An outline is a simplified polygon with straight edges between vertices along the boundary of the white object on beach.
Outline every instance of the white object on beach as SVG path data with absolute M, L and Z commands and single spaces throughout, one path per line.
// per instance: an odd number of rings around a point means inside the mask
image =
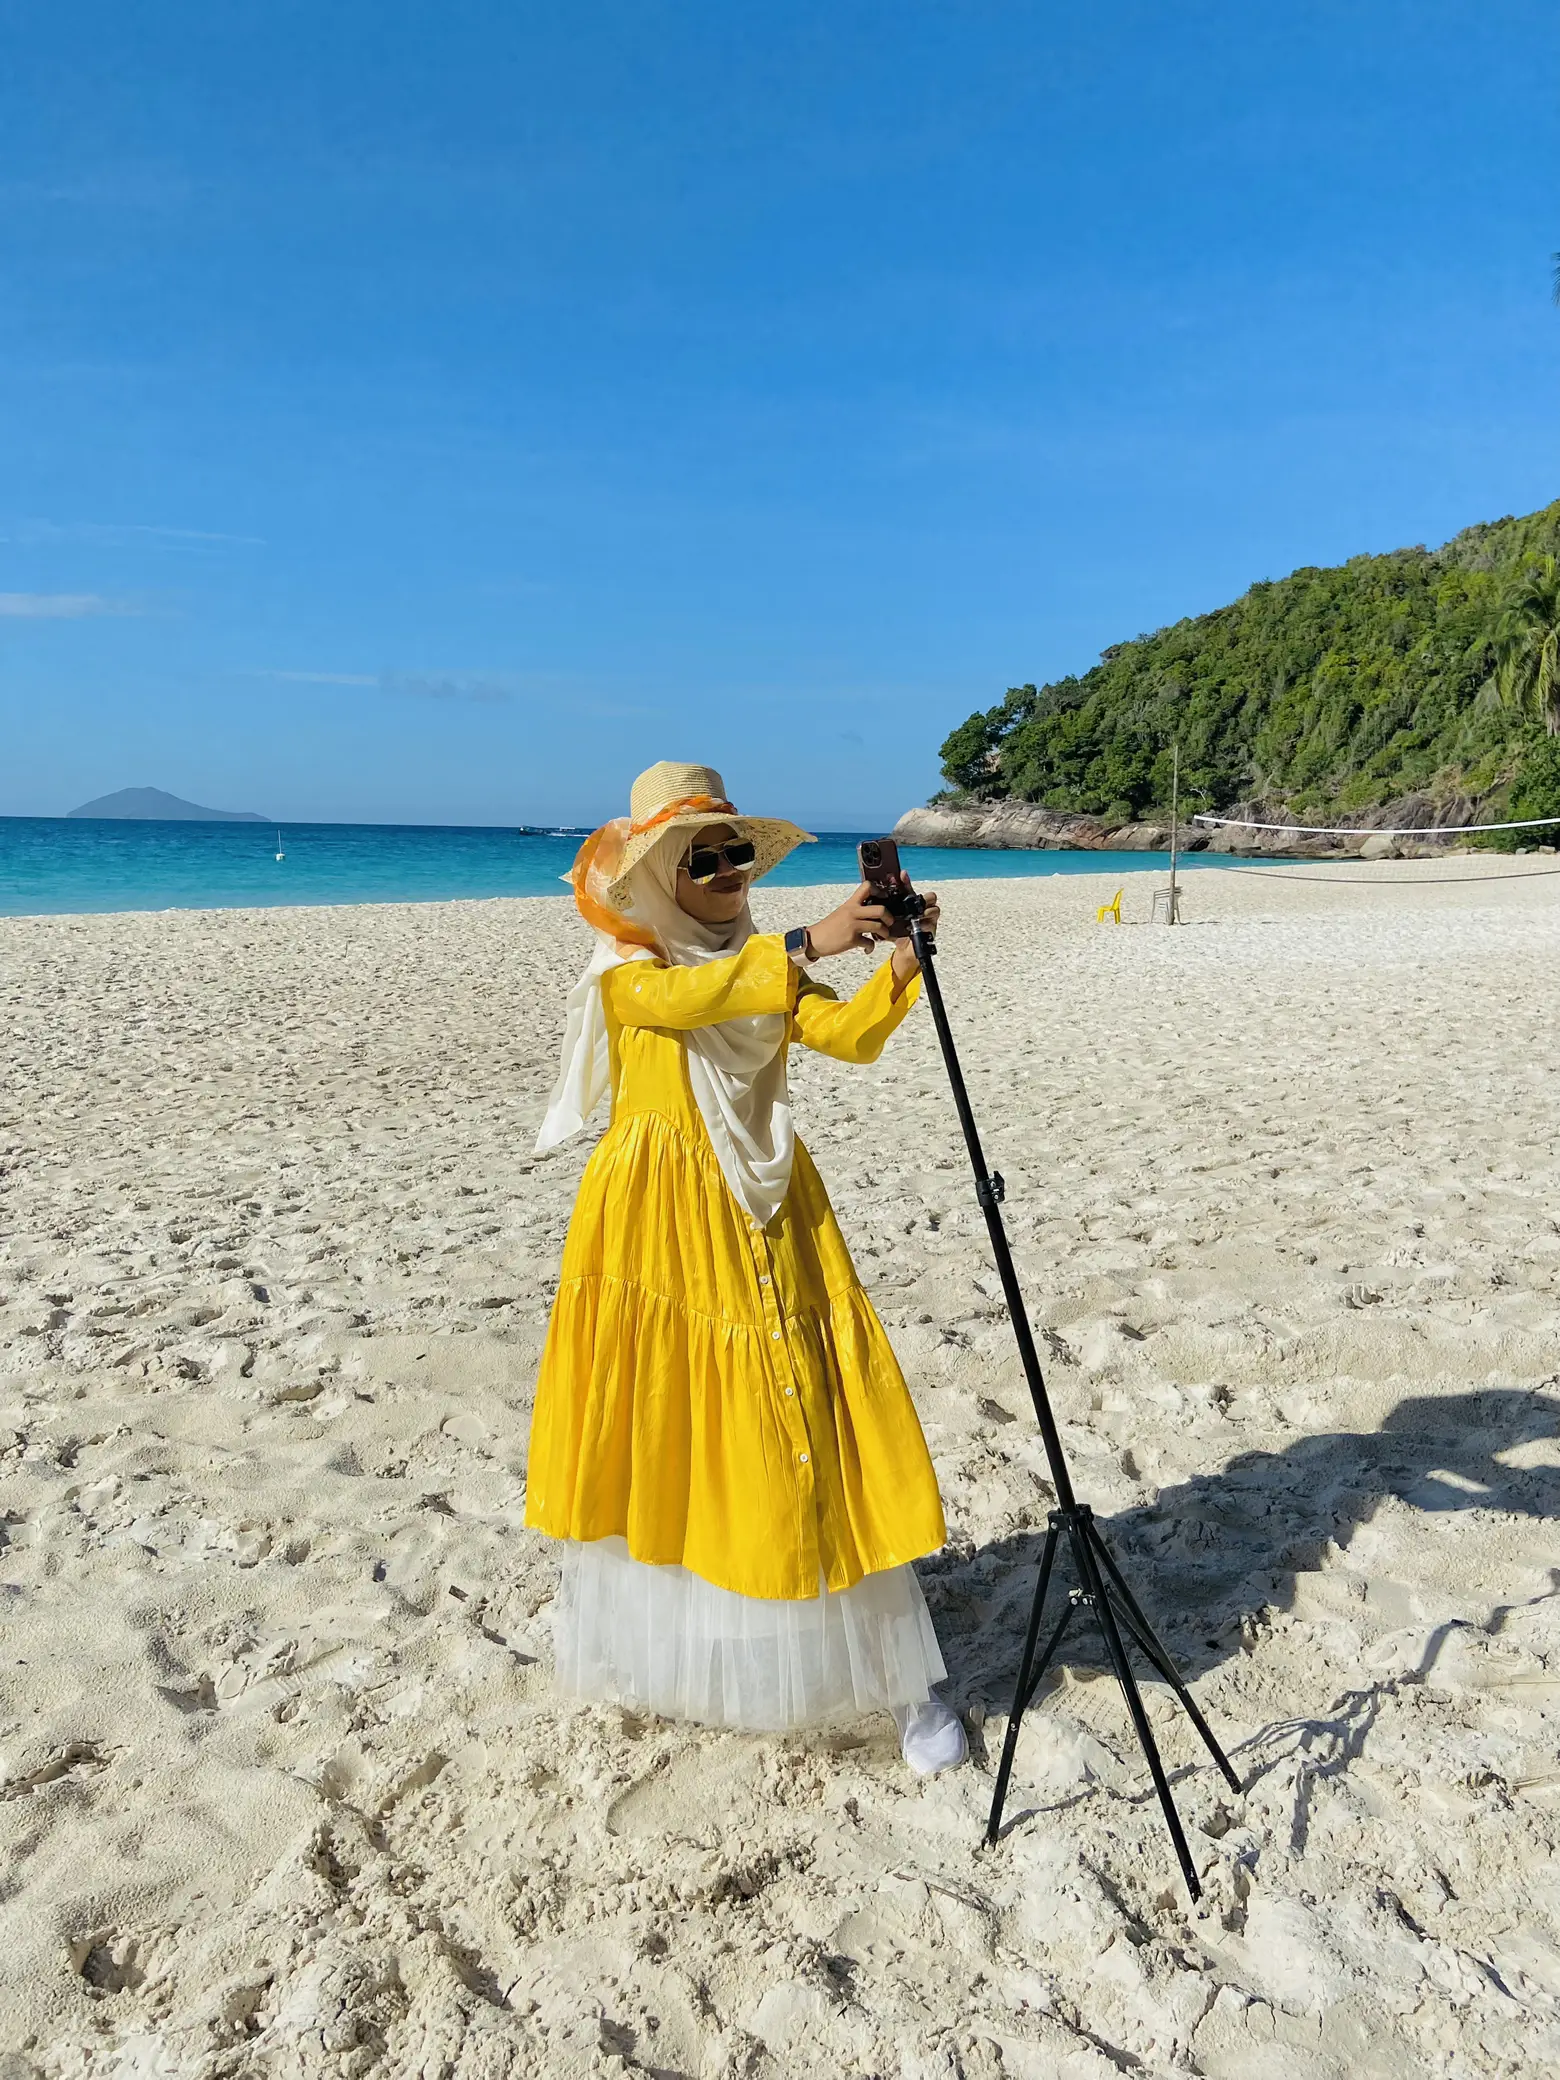
M 624 1538 L 612 1537 L 564 1545 L 562 1579 L 552 1618 L 558 1688 L 581 1698 L 634 1705 L 666 1717 L 755 1731 L 778 1731 L 876 1711 L 925 1712 L 932 1690 L 947 1673 L 918 1581 L 909 1565 L 869 1575 L 850 1589 L 799 1601 L 752 1599 L 712 1585 L 677 1565 L 653 1565 L 632 1559 Z
M 940 1698 L 933 1695 L 921 1706 L 896 1708 L 893 1715 L 900 1734 L 902 1757 L 917 1776 L 929 1775 L 961 1765 L 968 1756 L 968 1744 L 964 1727 L 957 1714 Z

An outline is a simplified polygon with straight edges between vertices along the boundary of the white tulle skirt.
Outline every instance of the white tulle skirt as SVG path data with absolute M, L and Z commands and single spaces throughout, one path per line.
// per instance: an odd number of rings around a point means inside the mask
M 620 1702 L 667 1717 L 756 1731 L 774 1731 L 921 1705 L 947 1673 L 916 1575 L 908 1565 L 873 1574 L 848 1590 L 799 1601 L 753 1599 L 713 1586 L 681 1567 L 636 1562 L 621 1537 L 564 1545 L 561 1583 L 552 1618 L 558 1687 L 583 1699 Z

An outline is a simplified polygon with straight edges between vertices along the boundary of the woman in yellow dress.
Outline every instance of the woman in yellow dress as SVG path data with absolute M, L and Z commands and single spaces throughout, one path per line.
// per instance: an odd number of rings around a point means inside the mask
M 578 908 L 597 933 L 597 950 L 570 997 L 561 1068 L 536 1148 L 550 1150 L 578 1130 L 610 1089 L 612 1121 L 586 1166 L 570 1227 L 538 1387 L 530 1441 L 526 1522 L 566 1543 L 553 1627 L 558 1683 L 571 1693 L 712 1724 L 769 1731 L 882 1708 L 894 1714 L 906 1760 L 921 1774 L 963 1761 L 964 1728 L 931 1687 L 947 1673 L 911 1562 L 944 1542 L 945 1526 L 933 1468 L 902 1373 L 852 1263 L 820 1179 L 792 1124 L 785 1065 L 792 1040 L 849 1063 L 874 1061 L 919 994 L 917 963 L 906 939 L 847 1002 L 809 976 L 808 964 L 888 938 L 888 920 L 864 887 L 825 919 L 782 935 L 755 932 L 748 887 L 809 835 L 788 822 L 739 816 L 712 768 L 662 762 L 634 782 L 630 812 L 587 839 L 572 874 Z

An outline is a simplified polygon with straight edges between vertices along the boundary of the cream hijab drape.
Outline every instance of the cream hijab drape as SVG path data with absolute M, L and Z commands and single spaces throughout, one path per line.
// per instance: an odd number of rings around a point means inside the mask
M 774 1014 L 733 1019 L 683 1032 L 691 1089 L 727 1185 L 748 1214 L 766 1226 L 780 1208 L 789 1185 L 794 1151 L 794 1129 L 786 1074 L 786 1015 Z M 601 992 L 601 976 L 627 959 L 654 959 L 649 949 L 624 948 L 599 931 L 596 951 L 569 996 L 560 1068 L 534 1151 L 544 1154 L 579 1131 L 607 1090 L 610 1076 L 607 1030 Z M 755 930 L 747 903 L 729 926 L 706 926 L 686 914 L 676 903 L 676 875 L 686 834 L 674 830 L 631 869 L 629 918 L 653 931 L 670 964 L 694 966 L 738 953 Z

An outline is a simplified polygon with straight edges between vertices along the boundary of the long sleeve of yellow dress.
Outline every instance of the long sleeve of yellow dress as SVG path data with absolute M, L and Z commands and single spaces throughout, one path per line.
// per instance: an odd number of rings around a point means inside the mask
M 894 991 L 891 961 L 883 961 L 868 981 L 850 998 L 841 1002 L 833 990 L 809 978 L 801 983 L 793 1013 L 791 1036 L 814 1051 L 851 1063 L 864 1064 L 878 1060 L 887 1041 L 919 997 L 921 985 L 917 974 L 896 995 Z
M 775 935 L 755 935 L 737 954 L 689 968 L 636 960 L 610 972 L 602 979 L 610 1016 L 623 1026 L 689 1030 L 735 1018 L 789 1011 L 795 999 L 800 972 L 785 953 L 783 939 Z
M 749 1218 L 728 1188 L 689 1087 L 683 1032 L 725 1018 L 790 1011 L 788 1037 L 846 1062 L 872 1062 L 916 998 L 917 982 L 895 994 L 887 962 L 847 1001 L 798 976 L 778 937 L 758 934 L 734 957 L 689 968 L 630 961 L 603 976 L 613 1095 L 612 1121 L 587 1164 L 570 1228 L 537 1391 L 528 1462 L 527 1522 L 556 1537 L 581 1541 L 621 1535 L 635 1560 L 680 1564 L 706 1581 L 752 1598 L 802 1600 L 931 1552 L 946 1536 L 935 1476 L 904 1377 L 853 1265 L 818 1173 L 798 1139 L 787 1199 L 766 1227 Z

